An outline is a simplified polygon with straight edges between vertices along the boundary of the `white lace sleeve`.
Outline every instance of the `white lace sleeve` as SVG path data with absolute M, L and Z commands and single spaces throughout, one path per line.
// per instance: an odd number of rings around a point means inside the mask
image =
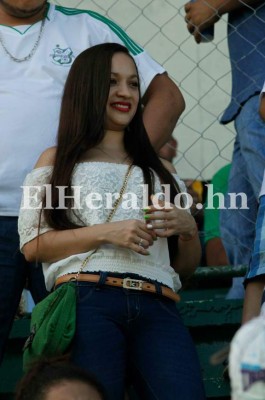
M 28 242 L 35 238 L 40 234 L 42 234 L 52 229 L 47 224 L 44 219 L 42 211 L 40 219 L 40 214 L 42 202 L 42 198 L 44 193 L 45 187 L 44 185 L 48 183 L 52 171 L 52 167 L 40 167 L 42 168 L 37 168 L 27 175 L 22 188 L 23 192 L 19 216 L 18 223 L 18 230 L 20 237 L 20 250 Z

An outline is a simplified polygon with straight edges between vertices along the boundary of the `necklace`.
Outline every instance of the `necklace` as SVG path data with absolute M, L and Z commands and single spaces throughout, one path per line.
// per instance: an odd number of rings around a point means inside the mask
M 125 163 L 123 162 L 129 158 L 129 155 L 128 154 L 118 162 L 116 161 L 118 160 L 109 153 L 102 148 L 98 146 L 99 147 L 94 147 L 99 150 L 103 153 L 109 157 L 117 163 L 120 164 Z
M 6 54 L 15 62 L 19 63 L 30 60 L 36 51 L 37 48 L 40 42 L 42 35 L 45 23 L 46 18 L 45 15 L 43 19 L 42 19 L 39 33 L 37 39 L 34 44 L 32 49 L 31 50 L 28 55 L 22 58 L 17 58 L 12 55 L 7 48 L 5 44 L 1 32 L 0 35 L 0 43 Z

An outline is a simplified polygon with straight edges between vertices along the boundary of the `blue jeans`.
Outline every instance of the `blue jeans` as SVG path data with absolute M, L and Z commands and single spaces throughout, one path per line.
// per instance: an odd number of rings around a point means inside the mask
M 9 334 L 12 326 L 13 320 L 19 304 L 22 292 L 26 282 L 35 302 L 38 302 L 46 296 L 47 292 L 45 286 L 41 265 L 26 262 L 24 257 L 19 250 L 19 238 L 17 230 L 17 217 L 1 217 L 0 219 L 0 363 L 1 363 Z
M 126 386 L 132 383 L 140 399 L 151 400 L 189 400 L 193 399 L 200 400 L 205 399 L 199 364 L 194 345 L 188 332 L 181 320 L 175 303 L 164 297 L 139 291 L 92 284 L 88 282 L 79 282 L 78 287 L 77 322 L 76 333 L 73 344 L 72 358 L 73 362 L 93 373 L 107 390 L 107 400 L 123 400 Z
M 258 202 L 258 198 L 263 178 L 263 174 L 265 167 L 265 125 L 258 114 L 259 102 L 259 96 L 254 96 L 245 103 L 235 121 L 235 126 L 237 134 L 235 142 L 231 169 L 230 171 L 228 187 L 228 193 L 238 193 L 242 192 L 247 195 L 247 201 L 249 209 L 227 209 L 230 205 L 230 196 L 227 194 L 225 198 L 225 203 L 226 209 L 220 211 L 220 225 L 221 235 L 228 258 L 231 265 L 248 264 L 251 256 L 255 235 L 255 224 L 257 216 Z M 242 283 L 237 287 L 238 278 L 234 283 L 234 295 L 230 297 L 243 297 L 244 292 Z M 237 204 L 237 208 L 241 206 L 241 201 L 238 197 Z

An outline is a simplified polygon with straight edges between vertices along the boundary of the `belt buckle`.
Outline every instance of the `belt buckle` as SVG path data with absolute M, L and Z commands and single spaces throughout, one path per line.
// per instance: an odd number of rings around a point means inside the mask
M 133 279 L 131 278 L 125 278 L 123 281 L 123 288 L 128 289 L 138 290 L 142 290 L 143 282 L 142 280 Z

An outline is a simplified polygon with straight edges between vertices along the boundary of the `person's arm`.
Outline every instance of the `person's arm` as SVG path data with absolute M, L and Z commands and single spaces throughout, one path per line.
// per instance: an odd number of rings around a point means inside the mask
M 178 239 L 178 251 L 172 265 L 179 274 L 182 279 L 186 279 L 190 277 L 194 272 L 199 265 L 201 258 L 202 251 L 199 236 L 196 228 L 196 230 L 191 237 L 187 241 L 187 239 L 184 240 L 181 238 L 185 236 L 180 235 Z
M 248 271 L 246 277 L 246 286 L 242 319 L 243 323 L 247 322 L 252 318 L 258 316 L 260 312 L 262 296 L 265 284 L 265 268 L 264 263 L 265 257 L 265 250 L 264 241 L 265 237 L 264 233 L 265 215 L 265 207 L 264 182 L 265 177 L 263 179 L 261 194 L 259 200 L 259 205 L 257 217 L 256 221 L 255 234 L 255 239 Z
M 197 0 L 193 2 L 189 2 L 185 4 L 185 13 L 186 11 L 185 20 L 187 23 L 187 28 L 191 34 L 193 34 L 196 42 L 199 43 L 201 42 L 201 37 L 200 33 L 206 28 L 218 22 L 222 15 L 241 8 L 244 7 L 249 7 L 262 2 L 259 0 L 217 0 Z
M 147 89 L 143 98 L 144 107 L 144 111 L 143 115 L 145 127 L 153 147 L 158 151 L 170 138 L 177 122 L 185 107 L 185 103 L 182 95 L 180 91 L 173 81 L 172 81 L 165 72 L 164 74 L 159 74 L 154 77 Z
M 206 265 L 209 266 L 220 266 L 229 265 L 229 263 L 225 250 L 223 243 L 220 237 L 215 237 L 208 240 L 205 246 L 206 260 Z
M 137 220 L 126 220 L 97 225 L 66 230 L 51 230 L 41 235 L 26 243 L 23 247 L 23 252 L 27 261 L 55 262 L 59 260 L 75 254 L 84 253 L 97 248 L 104 244 L 112 244 L 119 247 L 128 248 L 143 255 L 148 255 L 148 247 L 152 245 L 154 234 L 147 229 L 144 222 Z M 142 245 L 139 246 L 140 239 L 142 239 Z
M 251 281 L 247 284 L 245 292 L 242 321 L 243 324 L 247 322 L 253 318 L 258 316 L 260 313 L 262 296 L 263 294 L 265 283 L 265 277 L 264 275 L 264 279 L 256 281 Z
M 264 122 L 265 120 L 265 94 L 264 91 L 261 95 L 260 104 L 259 111 L 260 115 Z

